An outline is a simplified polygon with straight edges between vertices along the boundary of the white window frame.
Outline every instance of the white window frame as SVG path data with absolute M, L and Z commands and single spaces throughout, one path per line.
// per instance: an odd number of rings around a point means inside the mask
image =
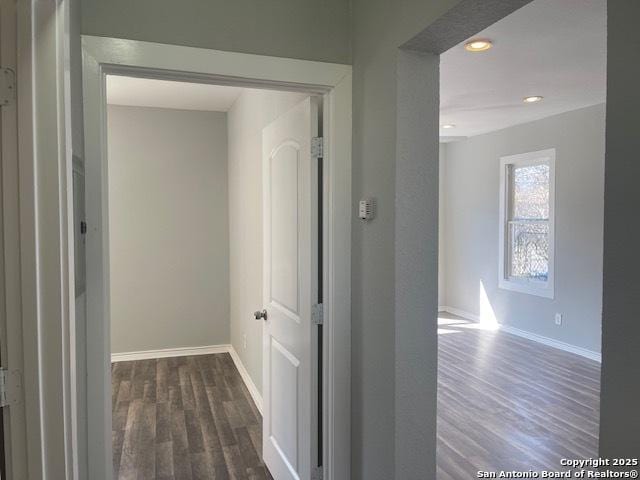
M 499 228 L 498 282 L 499 288 L 553 299 L 554 295 L 555 263 L 555 168 L 556 150 L 554 148 L 544 150 L 500 157 L 500 205 Z M 507 172 L 511 166 L 520 167 L 541 164 L 549 164 L 549 268 L 547 281 L 543 282 L 531 279 L 517 279 L 509 276 L 509 263 L 507 259 L 510 250 L 507 245 L 508 237 L 509 208 L 510 202 L 510 180 Z

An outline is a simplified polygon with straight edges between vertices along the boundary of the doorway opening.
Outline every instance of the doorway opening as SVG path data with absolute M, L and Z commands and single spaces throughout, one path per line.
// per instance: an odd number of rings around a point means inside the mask
M 85 38 L 85 133 L 87 141 L 87 317 L 102 317 L 101 329 L 87 321 L 88 390 L 98 394 L 89 397 L 89 473 L 97 477 L 191 478 L 200 475 L 226 475 L 236 478 L 313 478 L 323 471 L 339 477 L 349 464 L 334 454 L 350 440 L 344 426 L 335 427 L 349 398 L 342 386 L 349 379 L 334 374 L 349 345 L 339 336 L 348 326 L 348 291 L 335 291 L 349 281 L 344 262 L 349 257 L 341 227 L 350 223 L 348 210 L 336 211 L 349 197 L 344 181 L 350 159 L 350 136 L 336 131 L 351 109 L 335 99 L 350 99 L 350 67 L 208 51 L 196 62 L 202 73 L 193 73 L 193 56 L 203 55 L 203 50 L 129 42 L 131 48 L 111 50 L 119 61 L 103 56 L 110 39 Z M 167 50 L 159 68 L 155 48 Z
M 312 144 L 321 138 L 321 97 L 298 93 L 107 75 L 107 99 L 109 252 L 114 478 L 185 478 L 202 473 L 239 478 L 272 478 L 262 460 L 262 456 L 277 478 L 293 478 L 308 465 L 323 468 L 316 443 L 322 439 L 321 409 L 322 373 L 317 346 L 322 344 L 319 318 L 312 318 L 311 310 L 322 303 L 322 272 L 320 265 L 322 209 L 318 189 L 322 189 L 321 151 L 311 154 Z M 269 436 L 262 433 L 264 411 L 264 426 L 271 429 Z
M 602 285 L 606 76 L 606 2 L 596 0 L 579 3 L 535 0 L 440 54 L 440 153 L 438 344 L 437 479 L 444 480 L 475 476 L 477 472 L 564 470 L 561 459 L 598 457 Z

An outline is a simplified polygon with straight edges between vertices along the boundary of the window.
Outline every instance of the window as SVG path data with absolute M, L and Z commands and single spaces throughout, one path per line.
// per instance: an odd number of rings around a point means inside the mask
M 539 151 L 500 158 L 500 188 L 499 281 L 499 288 L 552 298 L 554 294 L 554 195 L 555 149 Z

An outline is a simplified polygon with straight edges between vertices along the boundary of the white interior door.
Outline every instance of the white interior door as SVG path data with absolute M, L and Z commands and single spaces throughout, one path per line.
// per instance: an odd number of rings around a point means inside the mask
M 317 330 L 312 323 L 312 306 L 317 301 L 318 201 L 317 165 L 311 154 L 311 139 L 318 134 L 318 105 L 315 98 L 307 98 L 282 115 L 263 130 L 264 228 L 264 308 L 266 312 L 263 334 L 263 457 L 275 480 L 309 479 L 317 461 L 316 378 Z

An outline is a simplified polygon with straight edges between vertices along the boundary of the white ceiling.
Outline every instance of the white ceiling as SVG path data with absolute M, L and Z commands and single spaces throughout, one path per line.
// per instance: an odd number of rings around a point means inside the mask
M 107 79 L 107 103 L 115 105 L 138 106 L 190 110 L 227 112 L 244 88 L 162 80 L 109 75 Z
M 440 125 L 455 124 L 455 128 L 440 130 L 440 136 L 452 139 L 476 135 L 543 118 L 576 109 L 605 102 L 606 98 L 606 0 L 536 0 L 472 37 L 490 39 L 494 45 L 489 51 L 474 53 L 467 52 L 462 43 L 441 55 Z M 533 95 L 544 96 L 542 102 L 524 105 L 522 98 Z

